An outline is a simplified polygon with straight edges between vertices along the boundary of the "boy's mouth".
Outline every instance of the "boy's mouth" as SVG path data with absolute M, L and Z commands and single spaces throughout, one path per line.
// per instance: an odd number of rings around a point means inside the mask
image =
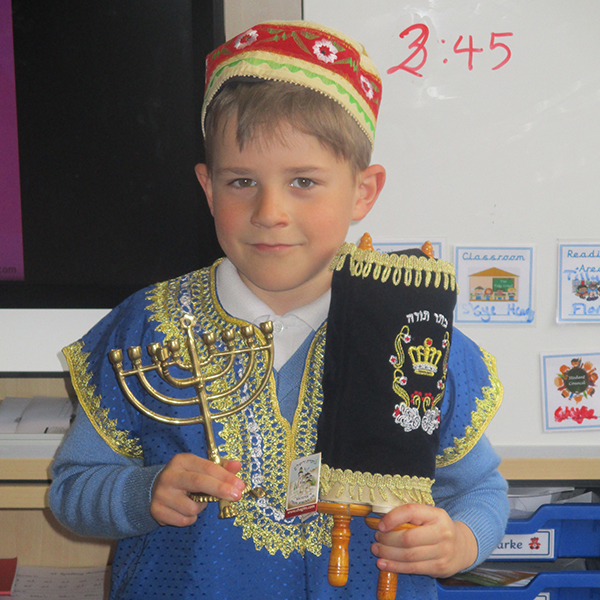
M 295 244 L 271 243 L 255 243 L 251 244 L 253 248 L 260 252 L 279 252 L 284 251 L 291 248 L 295 246 Z

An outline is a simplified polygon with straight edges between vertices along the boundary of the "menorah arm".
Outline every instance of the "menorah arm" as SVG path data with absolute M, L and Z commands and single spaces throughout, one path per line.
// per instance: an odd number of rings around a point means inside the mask
M 273 362 L 273 353 L 268 350 L 272 347 L 269 345 L 264 345 L 252 349 L 250 356 L 250 363 L 247 367 L 244 374 L 234 387 L 220 393 L 210 394 L 210 400 L 213 401 L 232 394 L 239 390 L 247 381 L 254 368 L 256 353 L 260 351 L 267 351 L 267 363 L 265 366 L 265 373 L 257 394 L 264 389 L 272 370 Z M 226 416 L 242 410 L 250 402 L 247 402 L 228 412 Z M 204 380 L 208 382 L 217 377 L 206 377 Z M 239 354 L 248 353 L 248 349 L 244 351 L 238 351 Z
M 196 376 L 183 379 L 176 378 L 171 375 L 168 369 L 172 364 L 166 365 L 158 365 L 158 372 L 161 378 L 166 382 L 173 387 L 177 389 L 185 389 L 194 386 L 202 380 Z
M 222 392 L 218 392 L 213 394 L 211 393 L 208 394 L 209 399 L 211 402 L 218 399 L 235 394 L 247 381 L 254 368 L 255 360 L 255 353 L 250 354 L 249 364 L 246 365 L 245 371 L 242 377 L 237 381 L 235 385 L 229 388 Z M 241 408 L 237 408 L 235 412 L 242 409 Z M 208 382 L 208 377 L 206 379 Z
M 233 350 L 226 353 L 222 353 L 222 355 L 227 354 L 230 358 L 230 363 L 223 369 L 219 372 L 211 375 L 204 376 L 204 381 L 209 382 L 216 380 L 222 377 L 223 372 L 226 372 L 230 367 L 230 365 L 236 355 L 244 355 L 249 354 L 253 357 L 255 353 L 268 350 L 271 346 L 269 345 L 262 345 L 250 349 L 244 348 Z M 203 365 L 208 363 L 211 361 L 206 361 Z
M 128 401 L 138 410 L 143 414 L 155 420 L 163 423 L 179 425 L 189 425 L 203 423 L 204 421 L 202 414 L 196 417 L 184 418 L 181 419 L 177 418 L 164 416 L 156 412 L 149 409 L 138 400 L 129 388 L 122 373 L 116 371 L 116 375 L 120 386 Z M 188 404 L 196 403 L 195 399 Z
M 228 358 L 227 363 L 219 372 L 212 376 L 208 375 L 203 375 L 202 370 L 213 363 L 210 359 L 204 361 L 198 362 L 197 370 L 192 377 L 182 379 L 174 378 L 167 367 L 176 366 L 189 370 L 194 370 L 193 366 L 177 362 L 171 362 L 157 365 L 161 378 L 175 388 L 182 389 L 221 377 L 223 373 L 228 371 L 231 367 L 234 358 L 231 354 Z
M 266 386 L 271 375 L 273 360 L 273 356 L 272 352 L 269 352 L 265 371 L 259 384 L 249 398 L 242 403 L 231 409 L 223 411 L 214 416 L 212 420 L 219 421 L 241 411 L 254 401 L 259 394 L 263 391 Z M 248 369 L 244 377 L 235 387 L 236 390 L 240 388 L 246 381 L 252 369 L 254 362 L 254 354 L 251 355 L 251 365 Z M 225 394 L 218 394 L 209 397 L 211 401 L 219 397 L 221 397 Z
M 122 383 L 121 387 L 126 386 L 125 377 L 131 375 L 136 375 L 145 391 L 147 392 L 157 399 L 166 404 L 176 406 L 184 406 L 197 404 L 197 400 L 195 397 L 188 399 L 180 399 L 167 396 L 161 393 L 152 386 L 146 377 L 144 371 L 140 369 L 121 373 L 123 376 L 122 378 L 117 372 L 117 376 Z

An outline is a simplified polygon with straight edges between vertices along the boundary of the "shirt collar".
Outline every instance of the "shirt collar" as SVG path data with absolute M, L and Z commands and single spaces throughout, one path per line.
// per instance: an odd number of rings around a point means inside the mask
M 240 278 L 236 268 L 230 260 L 226 258 L 217 266 L 216 280 L 217 295 L 224 310 L 231 315 L 254 324 L 267 320 L 272 320 L 277 315 L 261 300 L 253 294 Z M 300 319 L 314 330 L 318 329 L 327 317 L 330 302 L 331 290 L 327 290 L 324 294 L 309 304 L 293 310 L 279 317 L 284 319 L 288 317 L 294 317 Z

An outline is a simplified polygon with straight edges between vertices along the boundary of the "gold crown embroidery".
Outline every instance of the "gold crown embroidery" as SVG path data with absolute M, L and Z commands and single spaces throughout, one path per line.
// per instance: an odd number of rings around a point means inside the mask
M 416 374 L 432 377 L 436 375 L 438 370 L 438 363 L 442 356 L 442 352 L 433 346 L 433 340 L 430 338 L 426 338 L 423 344 L 418 346 L 409 346 L 408 353 L 413 365 L 413 369 Z
M 394 373 L 392 386 L 395 393 L 401 398 L 403 403 L 408 407 L 418 408 L 435 407 L 443 398 L 450 346 L 450 337 L 447 331 L 441 343 L 442 351 L 434 347 L 431 338 L 427 338 L 422 345 L 409 346 L 406 354 L 403 349 L 403 344 L 408 346 L 412 340 L 409 325 L 404 325 L 395 340 L 396 354 L 391 356 L 389 360 L 394 369 Z M 415 394 L 411 397 L 404 388 L 408 383 L 408 377 L 402 369 L 406 360 L 407 353 L 413 363 L 413 370 L 415 374 L 433 377 L 438 374 L 440 360 L 443 356 L 441 376 L 437 383 L 438 392 L 432 403 L 429 399 L 415 400 Z M 421 397 L 418 391 L 416 394 Z

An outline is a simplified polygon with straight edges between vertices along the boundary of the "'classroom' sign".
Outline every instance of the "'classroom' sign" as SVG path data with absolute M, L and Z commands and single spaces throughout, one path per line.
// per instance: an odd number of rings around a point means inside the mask
M 533 284 L 533 247 L 457 246 L 455 250 L 455 262 L 459 292 L 457 304 L 455 322 L 460 323 L 533 323 L 534 315 L 532 296 Z

